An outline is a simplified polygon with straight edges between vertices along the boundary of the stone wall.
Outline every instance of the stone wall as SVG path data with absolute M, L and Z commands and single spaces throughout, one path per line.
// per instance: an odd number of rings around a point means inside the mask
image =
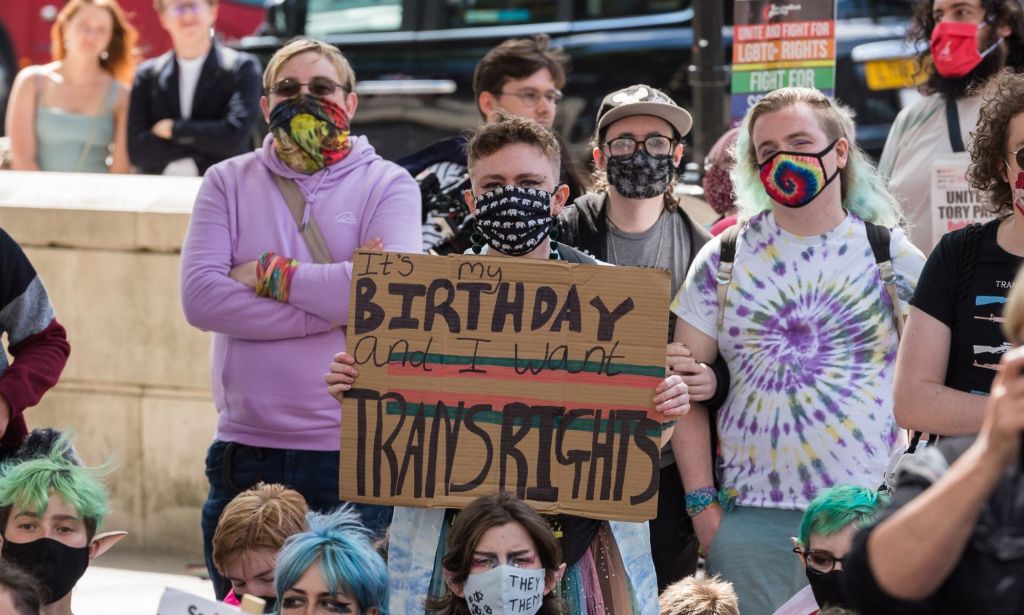
M 179 554 L 201 562 L 200 510 L 205 497 L 204 454 L 214 432 L 216 418 L 209 385 L 209 336 L 187 324 L 181 310 L 178 280 L 179 252 L 200 180 L 195 178 L 4 172 L 0 172 L 0 225 L 21 244 L 41 276 L 71 341 L 71 356 L 58 386 L 26 414 L 30 426 L 54 426 L 77 433 L 77 446 L 88 463 L 95 464 L 113 456 L 113 469 L 107 480 L 111 490 L 113 511 L 103 527 L 129 531 L 122 549 Z

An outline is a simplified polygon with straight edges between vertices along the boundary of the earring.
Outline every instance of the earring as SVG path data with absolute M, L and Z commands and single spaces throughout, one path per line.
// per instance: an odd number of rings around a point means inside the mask
M 560 236 L 558 223 L 555 220 L 549 228 L 548 233 L 550 241 L 550 258 L 556 260 L 558 258 L 557 254 L 559 245 L 557 240 Z
M 105 49 L 99 54 L 99 58 L 104 61 L 108 59 L 109 58 L 109 54 L 107 50 Z
M 479 255 L 482 250 L 483 241 L 483 237 L 478 228 L 474 225 L 474 230 L 470 237 L 471 245 L 471 249 L 474 254 Z

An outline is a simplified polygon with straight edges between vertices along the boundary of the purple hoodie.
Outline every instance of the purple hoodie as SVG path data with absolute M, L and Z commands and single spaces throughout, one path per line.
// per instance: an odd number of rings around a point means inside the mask
M 340 406 L 327 392 L 323 378 L 335 353 L 345 349 L 353 252 L 369 238 L 381 237 L 386 251 L 421 252 L 420 195 L 416 182 L 404 169 L 381 158 L 363 136 L 353 138 L 352 152 L 343 160 L 310 176 L 295 172 L 278 159 L 269 135 L 260 150 L 217 163 L 206 173 L 195 204 L 182 251 L 180 283 L 184 314 L 191 325 L 214 333 L 211 362 L 213 398 L 219 414 L 216 439 L 254 446 L 306 450 L 335 451 L 340 445 Z M 258 296 L 252 289 L 228 277 L 232 267 L 257 259 L 264 250 L 302 261 L 292 279 L 288 304 Z M 306 215 L 316 218 L 335 264 L 315 264 L 271 173 L 296 180 L 307 201 Z

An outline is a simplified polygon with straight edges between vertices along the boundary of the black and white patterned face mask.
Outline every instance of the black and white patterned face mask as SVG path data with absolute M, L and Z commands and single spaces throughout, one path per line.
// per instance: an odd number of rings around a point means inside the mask
M 476 214 L 476 228 L 492 249 L 510 256 L 522 256 L 536 249 L 546 238 L 553 221 L 550 207 L 552 194 L 543 190 L 510 185 L 502 188 L 497 188 L 475 198 Z
M 624 197 L 632 199 L 644 199 L 662 195 L 667 191 L 674 174 L 673 160 L 671 156 L 652 156 L 642 149 L 638 148 L 631 156 L 612 156 L 607 159 L 607 175 L 609 183 Z

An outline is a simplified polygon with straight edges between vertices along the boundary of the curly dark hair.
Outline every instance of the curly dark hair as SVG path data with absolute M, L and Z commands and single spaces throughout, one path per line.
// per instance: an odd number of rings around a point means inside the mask
M 908 32 L 908 40 L 917 45 L 920 50 L 917 58 L 919 70 L 928 74 L 927 79 L 919 88 L 926 94 L 936 93 L 957 98 L 965 96 L 969 89 L 982 83 L 1005 66 L 1024 71 L 1024 11 L 1019 0 L 981 0 L 981 6 L 986 16 L 995 25 L 1008 25 L 1012 32 L 1005 38 L 1005 46 L 986 56 L 980 65 L 967 75 L 959 78 L 944 78 L 931 68 L 931 56 L 928 44 L 936 24 L 933 15 L 934 0 L 918 0 L 914 7 L 913 16 Z M 989 32 L 988 37 L 989 45 L 998 39 L 994 32 Z
M 985 194 L 989 211 L 998 216 L 1013 214 L 1012 187 L 1006 176 L 1009 139 L 1009 126 L 1012 118 L 1024 112 L 1024 75 L 1010 70 L 1005 70 L 991 79 L 980 92 L 983 102 L 979 118 L 969 150 L 971 161 L 967 177 L 971 186 Z

